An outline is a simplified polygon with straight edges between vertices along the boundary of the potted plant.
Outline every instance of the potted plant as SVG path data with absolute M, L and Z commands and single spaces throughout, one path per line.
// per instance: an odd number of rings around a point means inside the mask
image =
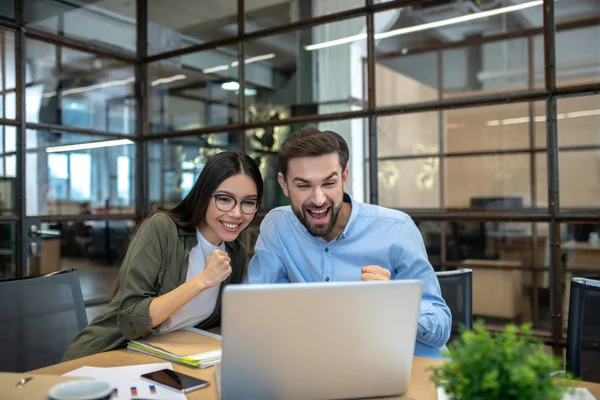
M 562 369 L 562 361 L 544 348 L 543 344 L 531 336 L 530 324 L 521 325 L 520 331 L 515 325 L 508 325 L 504 332 L 493 335 L 486 330 L 482 321 L 477 321 L 472 331 L 464 330 L 459 338 L 448 345 L 450 361 L 439 366 L 433 366 L 428 368 L 432 373 L 431 380 L 445 391 L 448 398 L 454 400 L 528 399 L 560 400 L 570 386 L 567 380 L 551 378 L 553 373 Z M 563 374 L 567 378 L 571 377 L 567 374 Z

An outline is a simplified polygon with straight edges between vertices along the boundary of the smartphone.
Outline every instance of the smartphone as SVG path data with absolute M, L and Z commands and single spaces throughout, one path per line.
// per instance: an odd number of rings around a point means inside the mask
M 186 393 L 203 388 L 209 385 L 209 382 L 184 374 L 168 369 L 161 370 L 141 375 L 141 378 L 145 379 L 170 388 L 174 389 L 183 393 Z

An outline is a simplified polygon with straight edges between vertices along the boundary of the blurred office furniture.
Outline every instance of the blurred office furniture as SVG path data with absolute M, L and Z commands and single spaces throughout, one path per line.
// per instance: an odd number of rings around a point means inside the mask
M 452 335 L 459 335 L 461 326 L 467 329 L 472 329 L 472 270 L 468 269 L 461 269 L 452 271 L 442 271 L 436 272 L 441 289 L 442 295 L 452 314 L 452 326 L 451 331 Z
M 0 354 L 0 371 L 11 372 L 22 372 L 58 363 L 70 343 L 80 330 L 88 325 L 82 293 L 77 273 L 74 269 L 70 269 L 43 276 L 9 280 L 0 282 Z
M 517 261 L 491 260 L 467 259 L 460 263 L 460 268 L 465 268 L 472 269 L 473 289 L 473 314 L 477 316 L 491 317 L 509 320 L 517 319 L 521 314 L 524 308 L 522 304 L 523 294 L 522 264 Z
M 593 279 L 600 279 L 600 246 L 595 246 L 585 242 L 568 241 L 561 244 L 561 248 L 563 252 L 565 261 L 564 287 L 565 291 L 563 298 L 563 315 L 567 316 L 570 312 L 569 305 L 569 300 L 571 296 L 570 292 L 572 287 L 569 283 L 573 279 L 573 275 L 582 276 Z M 576 272 L 579 269 L 584 269 L 589 271 L 585 273 Z M 568 319 L 565 317 L 562 321 L 566 328 Z
M 575 277 L 570 282 L 570 294 L 567 336 L 566 369 L 576 377 L 593 382 L 600 382 L 600 281 Z

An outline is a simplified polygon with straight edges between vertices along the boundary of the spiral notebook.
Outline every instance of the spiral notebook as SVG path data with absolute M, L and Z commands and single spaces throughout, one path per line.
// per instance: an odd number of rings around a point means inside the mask
M 161 334 L 152 335 L 141 340 L 129 341 L 127 347 L 128 349 L 182 364 L 194 367 L 203 368 L 210 367 L 221 360 L 221 336 L 217 334 L 194 328 L 187 328 L 187 329 Z

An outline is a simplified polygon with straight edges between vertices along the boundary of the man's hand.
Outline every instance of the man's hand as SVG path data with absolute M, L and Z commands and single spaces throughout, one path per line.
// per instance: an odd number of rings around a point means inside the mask
M 382 280 L 390 280 L 391 275 L 390 271 L 379 266 L 373 265 L 369 265 L 371 266 L 366 266 L 361 268 L 361 281 Z

